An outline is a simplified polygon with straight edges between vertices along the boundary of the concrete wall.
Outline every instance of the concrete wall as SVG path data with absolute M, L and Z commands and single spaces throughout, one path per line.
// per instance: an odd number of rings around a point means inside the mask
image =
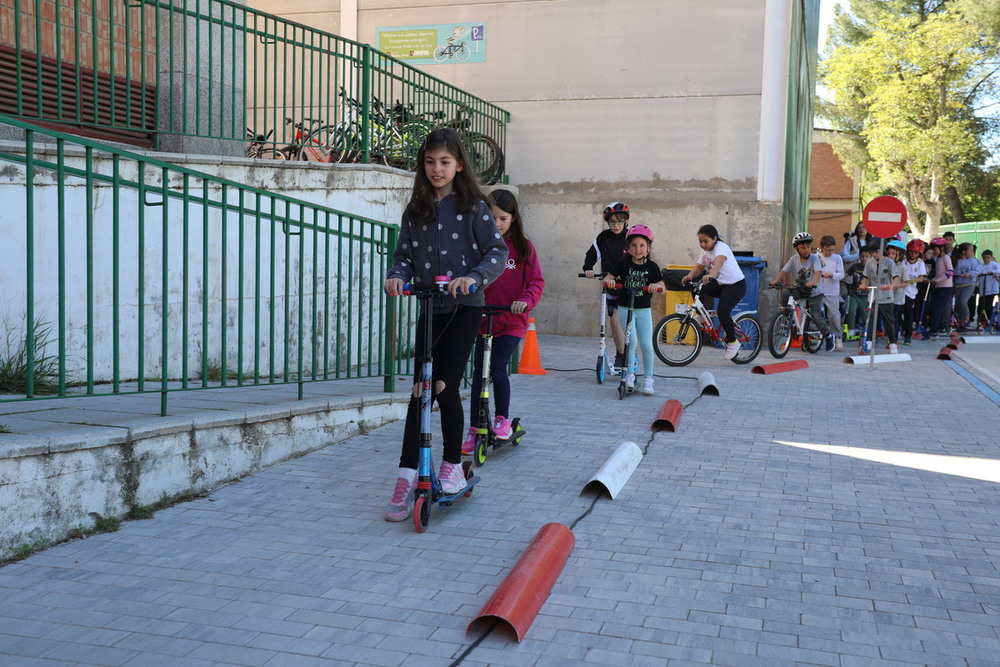
M 459 3 L 419 0 L 401 6 L 393 0 L 357 0 L 357 40 L 374 44 L 376 27 L 476 21 L 487 25 L 487 63 L 423 65 L 426 72 L 507 108 L 513 116 L 507 132 L 507 165 L 512 184 L 518 186 L 528 231 L 543 255 L 548 291 L 535 313 L 540 332 L 591 335 L 594 328 L 593 287 L 576 278 L 586 248 L 604 225 L 599 214 L 608 201 L 625 201 L 634 213 L 634 221 L 650 225 L 657 237 L 652 253 L 660 265 L 690 263 L 695 256 L 697 227 L 714 223 L 735 248 L 763 255 L 773 267 L 780 259 L 780 201 L 760 201 L 757 188 L 763 173 L 781 183 L 781 170 L 762 165 L 760 139 L 766 108 L 781 109 L 778 127 L 785 127 L 783 90 L 764 105 L 765 67 L 775 81 L 787 81 L 787 65 L 765 64 L 765 31 L 784 36 L 776 51 L 788 50 L 787 14 L 793 0 L 567 0 L 559 2 L 467 0 Z M 291 1 L 282 8 L 256 1 L 252 5 L 300 18 L 311 3 Z M 767 152 L 783 155 L 783 138 Z M 337 16 L 343 32 L 349 19 L 342 11 Z

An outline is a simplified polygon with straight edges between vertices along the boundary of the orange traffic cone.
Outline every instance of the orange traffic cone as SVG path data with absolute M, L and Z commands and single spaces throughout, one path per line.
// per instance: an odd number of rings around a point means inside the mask
M 534 318 L 529 318 L 529 323 L 524 342 L 523 350 L 518 367 L 518 373 L 523 374 L 542 375 L 547 374 L 547 371 L 541 367 Z

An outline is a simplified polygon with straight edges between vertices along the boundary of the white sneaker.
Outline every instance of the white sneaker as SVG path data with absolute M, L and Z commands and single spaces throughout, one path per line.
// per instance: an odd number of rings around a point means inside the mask
M 730 360 L 734 358 L 738 353 L 740 349 L 740 343 L 737 341 L 725 343 L 724 359 Z
M 630 392 L 634 391 L 635 385 L 635 375 L 631 373 L 627 374 L 625 379 L 626 389 Z
M 897 344 L 893 343 L 889 345 L 889 353 L 892 354 L 898 354 L 898 351 Z
M 646 395 L 650 396 L 654 394 L 654 381 L 652 377 L 644 378 L 642 392 L 645 396 Z
M 835 350 L 840 352 L 843 348 L 843 343 L 842 338 L 838 337 L 836 338 L 835 339 Z

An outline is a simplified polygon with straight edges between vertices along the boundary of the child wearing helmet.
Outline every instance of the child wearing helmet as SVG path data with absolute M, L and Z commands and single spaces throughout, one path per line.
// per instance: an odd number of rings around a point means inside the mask
M 665 289 L 660 268 L 650 258 L 653 235 L 650 229 L 643 225 L 633 225 L 626 233 L 626 249 L 627 255 L 604 279 L 605 287 L 613 287 L 619 283 L 628 288 L 637 288 L 650 287 L 652 292 L 663 292 Z M 640 291 L 635 294 L 632 315 L 635 333 L 630 338 L 624 359 L 634 359 L 637 342 L 640 346 L 644 379 L 642 393 L 646 395 L 654 395 L 653 369 L 654 363 L 652 333 L 651 293 L 647 291 Z M 629 371 L 626 377 L 626 389 L 633 390 L 635 385 L 635 375 Z
M 926 265 L 922 257 L 925 247 L 924 241 L 917 239 L 912 239 L 906 246 L 906 258 L 903 264 L 905 272 L 905 278 L 904 303 L 901 321 L 901 326 L 904 345 L 911 345 L 912 336 L 914 331 L 914 317 L 917 312 L 918 285 L 926 281 Z
M 586 253 L 582 268 L 587 278 L 594 278 L 594 266 L 600 261 L 600 273 L 607 274 L 616 267 L 625 255 L 626 227 L 630 217 L 629 206 L 620 202 L 612 202 L 603 209 L 603 218 L 608 228 L 600 232 Z M 619 367 L 624 364 L 625 355 L 624 344 L 624 334 L 620 319 L 617 314 L 617 300 L 614 294 L 609 292 L 604 295 L 613 340 L 616 348 L 615 367 Z
M 703 251 L 696 264 L 687 275 L 682 278 L 682 284 L 700 278 L 703 284 L 702 296 L 718 297 L 717 316 L 725 331 L 725 344 L 724 359 L 733 359 L 739 351 L 740 345 L 736 338 L 734 321 L 731 314 L 732 310 L 743 298 L 746 292 L 745 277 L 729 245 L 724 242 L 713 225 L 703 225 L 697 232 L 698 242 Z
M 796 255 L 790 258 L 786 264 L 778 273 L 775 279 L 769 283 L 772 287 L 784 282 L 786 276 L 795 276 L 797 285 L 809 289 L 806 301 L 809 315 L 823 336 L 826 350 L 831 351 L 835 346 L 834 336 L 821 310 L 823 299 L 821 288 L 822 272 L 822 266 L 819 256 L 811 253 L 812 236 L 807 232 L 799 232 L 793 238 L 793 246 L 796 251 Z
M 947 240 L 942 237 L 935 237 L 930 244 L 934 254 L 933 274 L 929 281 L 931 285 L 928 306 L 930 310 L 930 321 L 928 330 L 922 340 L 931 340 L 944 332 L 948 325 L 947 318 L 947 309 L 950 305 L 953 289 L 953 281 L 954 271 L 951 259 L 947 250 Z

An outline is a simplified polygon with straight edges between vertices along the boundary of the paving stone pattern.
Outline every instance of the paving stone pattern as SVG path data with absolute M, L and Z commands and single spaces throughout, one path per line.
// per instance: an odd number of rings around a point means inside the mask
M 655 397 L 633 394 L 619 402 L 614 377 L 598 386 L 593 371 L 596 344 L 592 339 L 542 336 L 539 349 L 548 376 L 514 376 L 514 409 L 529 432 L 521 446 L 492 451 L 472 497 L 433 511 L 427 533 L 416 534 L 410 521 L 389 524 L 380 517 L 394 482 L 403 423 L 394 423 L 218 489 L 207 497 L 160 511 L 152 520 L 125 522 L 120 531 L 62 544 L 0 569 L 0 665 L 64 665 L 371 665 L 398 666 L 449 665 L 479 666 L 646 665 L 996 665 L 1000 660 L 1000 500 L 997 483 L 799 448 L 785 443 L 810 443 L 996 460 L 1000 408 L 934 356 L 940 345 L 914 344 L 911 363 L 879 364 L 874 370 L 842 363 L 842 354 L 792 352 L 788 358 L 806 358 L 809 369 L 759 376 L 707 349 L 692 367 L 658 368 Z M 616 500 L 601 498 L 573 530 L 577 544 L 553 589 L 522 643 L 498 629 L 469 650 L 478 637 L 465 629 L 544 523 L 574 524 L 594 501 L 580 491 L 622 440 L 633 440 L 648 451 Z M 668 397 L 686 404 L 677 433 L 650 433 L 649 426 Z M 696 375 L 711 370 L 722 395 L 697 398 Z M 773 363 L 765 348 L 757 363 Z

